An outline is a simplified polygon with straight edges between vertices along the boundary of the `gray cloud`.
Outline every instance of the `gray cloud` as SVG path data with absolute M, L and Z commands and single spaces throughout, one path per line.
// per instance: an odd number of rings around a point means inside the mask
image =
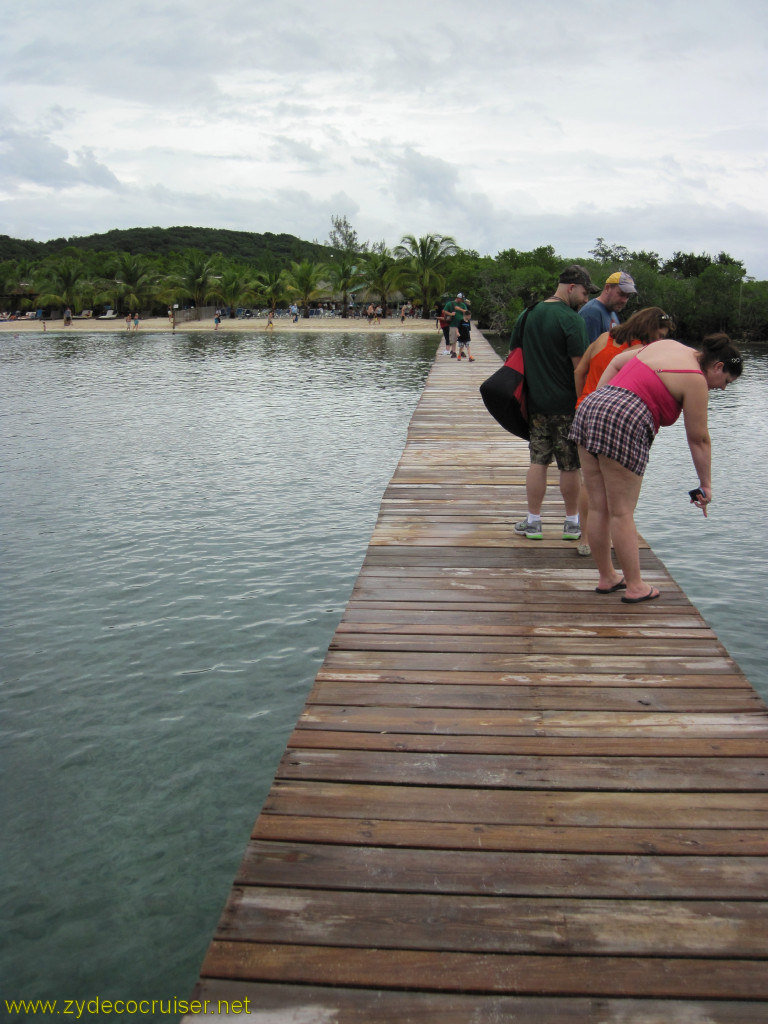
M 109 168 L 97 160 L 92 149 L 84 147 L 74 152 L 71 157 L 66 149 L 52 142 L 43 135 L 7 130 L 0 139 L 0 180 L 6 189 L 13 189 L 20 184 L 32 184 L 57 189 L 67 188 L 82 184 L 113 191 L 122 189 L 120 181 Z
M 563 254 L 584 254 L 599 234 L 635 249 L 730 251 L 759 276 L 768 276 L 768 260 L 758 239 L 768 208 L 764 95 L 768 89 L 763 0 L 741 0 L 736 17 L 728 0 L 708 0 L 692 21 L 688 0 L 651 0 L 609 18 L 601 0 L 586 0 L 576 15 L 570 1 L 488 0 L 470 12 L 463 0 L 446 0 L 439 8 L 398 0 L 353 7 L 347 0 L 326 0 L 321 25 L 309 0 L 262 0 L 244 9 L 239 0 L 175 3 L 126 0 L 118 13 L 95 0 L 77 0 L 68 9 L 50 0 L 20 6 L 6 26 L 1 74 L 15 117 L 4 117 L 2 214 L 10 232 L 40 238 L 145 224 L 192 223 L 327 237 L 331 212 L 347 212 L 361 237 L 396 243 L 404 233 L 449 232 L 465 247 L 487 252 L 552 243 Z

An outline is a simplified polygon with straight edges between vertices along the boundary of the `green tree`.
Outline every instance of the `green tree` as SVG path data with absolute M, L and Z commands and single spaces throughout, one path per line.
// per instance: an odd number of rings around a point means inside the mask
M 258 287 L 257 280 L 249 275 L 244 268 L 237 266 L 229 266 L 224 269 L 214 285 L 213 294 L 220 300 L 222 304 L 229 307 L 229 319 L 235 319 L 237 307 L 254 301 Z
M 622 245 L 610 244 L 605 242 L 604 238 L 598 237 L 594 248 L 589 250 L 589 254 L 593 259 L 602 264 L 616 264 L 620 265 L 629 262 L 630 254 L 626 247 Z
M 745 277 L 739 286 L 738 322 L 738 335 L 749 340 L 768 340 L 768 282 L 757 281 L 750 277 Z
M 738 330 L 738 303 L 744 269 L 739 265 L 717 262 L 710 265 L 697 277 L 695 289 L 696 305 L 691 324 L 695 336 L 699 338 L 711 333 L 721 331 L 732 333 Z
M 286 293 L 286 284 L 284 272 L 273 267 L 257 273 L 254 283 L 257 296 L 268 304 L 273 313 L 278 303 L 282 301 Z
M 331 215 L 332 228 L 329 234 L 328 245 L 343 252 L 357 254 L 366 252 L 368 248 L 367 244 L 359 241 L 357 233 L 350 223 L 346 215 Z
M 507 265 L 512 269 L 517 269 L 525 267 L 541 267 L 553 274 L 559 272 L 563 265 L 563 258 L 557 255 L 552 245 L 538 247 L 530 251 L 518 251 L 513 248 L 498 253 L 496 259 L 501 263 Z
M 152 263 L 147 257 L 124 253 L 116 255 L 111 267 L 116 301 L 115 306 L 126 310 L 141 310 L 149 308 L 156 296 L 157 280 Z
M 386 316 L 388 299 L 397 289 L 398 266 L 390 250 L 383 247 L 369 253 L 360 269 L 360 279 L 369 292 L 376 296 L 381 306 L 384 318 Z
M 285 290 L 299 299 L 303 309 L 303 318 L 309 318 L 309 302 L 324 295 L 323 280 L 327 272 L 324 264 L 305 259 L 299 262 L 294 261 L 284 273 Z
M 664 263 L 661 270 L 662 274 L 668 274 L 680 278 L 694 278 L 700 276 L 708 266 L 712 265 L 712 257 L 705 253 L 698 255 L 676 251 L 671 258 Z
M 36 273 L 34 260 L 28 259 L 21 259 L 17 261 L 8 261 L 2 265 L 2 280 L 0 284 L 3 295 L 9 299 L 9 303 L 13 311 L 31 309 L 35 295 L 35 281 Z
M 328 265 L 328 277 L 335 295 L 340 295 L 342 308 L 342 318 L 348 318 L 349 295 L 361 281 L 361 277 L 357 267 L 357 259 L 352 252 L 342 252 L 339 256 L 331 258 Z
M 219 260 L 214 257 L 208 257 L 201 253 L 193 250 L 185 253 L 180 270 L 169 283 L 172 290 L 182 299 L 191 299 L 196 311 L 196 319 L 200 320 L 200 311 L 209 299 L 215 297 L 220 276 L 218 272 Z
M 401 261 L 399 278 L 406 286 L 410 285 L 416 288 L 421 301 L 423 319 L 428 319 L 434 302 L 443 291 L 448 258 L 458 252 L 458 246 L 452 237 L 439 235 L 428 235 L 417 238 L 412 235 L 405 235 L 394 251 L 395 257 Z
M 39 280 L 36 284 L 38 291 L 38 303 L 43 306 L 68 307 L 75 311 L 88 284 L 82 263 L 77 259 L 67 256 L 62 258 L 55 258 L 41 269 Z

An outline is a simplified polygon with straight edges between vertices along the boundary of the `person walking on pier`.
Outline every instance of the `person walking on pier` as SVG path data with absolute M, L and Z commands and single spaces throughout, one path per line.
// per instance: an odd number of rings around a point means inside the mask
M 443 314 L 449 318 L 449 342 L 451 358 L 457 358 L 457 347 L 459 324 L 462 322 L 464 315 L 469 309 L 468 304 L 464 297 L 463 293 L 459 292 L 454 300 L 451 300 L 445 304 Z
M 443 334 L 445 344 L 444 351 L 444 355 L 450 356 L 451 352 L 450 343 L 450 314 L 444 311 L 441 304 L 437 322 L 439 328 Z
M 683 412 L 687 440 L 700 486 L 689 493 L 691 502 L 701 509 L 705 516 L 712 499 L 711 466 L 711 443 L 707 427 L 708 392 L 714 389 L 723 390 L 742 374 L 742 357 L 725 333 L 706 336 L 699 351 L 671 339 L 659 340 L 638 351 L 631 348 L 615 357 L 602 375 L 598 388 L 580 404 L 569 435 L 577 443 L 589 504 L 589 544 L 600 575 L 596 591 L 602 595 L 626 590 L 621 600 L 630 605 L 659 598 L 661 592 L 642 579 L 634 514 L 651 445 L 660 426 L 672 425 Z M 623 577 L 615 570 L 611 557 L 612 539 Z
M 575 444 L 568 438 L 576 403 L 574 371 L 588 345 L 587 330 L 577 312 L 597 290 L 583 266 L 571 265 L 560 273 L 555 293 L 520 317 L 513 328 L 511 349 L 522 343 L 528 401 L 530 465 L 526 475 L 527 517 L 514 525 L 515 534 L 534 540 L 542 539 L 541 509 L 547 488 L 547 470 L 554 456 L 560 475 L 560 489 L 565 505 L 566 516 L 562 536 L 563 540 L 579 540 L 581 536 L 578 515 L 578 499 L 580 487 L 579 462 Z
M 466 311 L 458 328 L 458 344 L 459 348 L 458 359 L 466 358 L 470 361 L 475 361 L 470 351 L 471 333 L 471 326 L 470 313 Z

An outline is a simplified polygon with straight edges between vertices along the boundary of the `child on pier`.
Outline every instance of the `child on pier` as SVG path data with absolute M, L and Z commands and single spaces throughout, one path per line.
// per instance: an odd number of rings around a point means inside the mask
M 474 358 L 470 353 L 470 336 L 471 330 L 470 313 L 466 312 L 458 327 L 458 346 L 459 344 L 458 361 L 465 357 L 474 362 Z

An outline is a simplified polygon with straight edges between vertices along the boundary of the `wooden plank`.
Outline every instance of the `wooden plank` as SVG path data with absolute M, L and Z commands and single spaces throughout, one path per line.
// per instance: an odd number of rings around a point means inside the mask
M 569 711 L 561 710 L 513 710 L 450 708 L 420 708 L 333 706 L 313 705 L 305 707 L 299 719 L 301 728 L 343 729 L 366 731 L 465 734 L 525 736 L 589 736 L 598 733 L 603 736 L 622 737 L 680 735 L 727 738 L 737 732 L 744 737 L 768 739 L 768 725 L 764 717 L 751 713 L 700 713 L 648 712 L 644 707 L 634 712 Z
M 559 789 L 680 792 L 724 790 L 731 792 L 768 792 L 768 758 L 730 758 L 676 757 L 660 758 L 630 756 L 577 758 L 551 756 L 467 754 L 356 750 L 316 750 L 291 748 L 281 761 L 278 771 L 279 778 L 401 785 L 438 785 L 481 788 Z
M 322 945 L 509 953 L 560 954 L 570 951 L 586 955 L 734 957 L 764 959 L 768 948 L 768 902 L 610 899 L 527 899 L 490 896 L 454 896 L 317 889 L 297 891 L 293 888 L 239 886 L 233 889 L 215 934 L 221 940 L 282 943 L 319 941 Z M 509 927 L 510 916 L 515 920 L 514 930 Z
M 500 361 L 479 335 L 473 367 L 437 358 L 411 422 L 405 449 L 385 495 L 362 569 L 259 815 L 194 994 L 212 1004 L 184 1019 L 230 1015 L 230 1003 L 254 1002 L 247 1012 L 273 1024 L 469 1024 L 761 1024 L 768 1016 L 768 709 L 653 551 L 641 540 L 641 570 L 662 592 L 661 600 L 633 608 L 595 592 L 595 567 L 560 538 L 562 507 L 554 472 L 542 512 L 545 540 L 533 543 L 514 535 L 514 524 L 525 511 L 526 446 L 506 436 L 485 412 L 476 388 Z
M 541 827 L 662 828 L 764 829 L 768 821 L 768 797 L 757 793 L 604 793 L 589 791 L 468 790 L 445 787 L 402 787 L 381 785 L 279 780 L 273 784 L 263 808 L 273 814 L 322 815 L 347 818 L 371 818 L 422 822 L 424 842 L 427 847 L 432 823 L 449 822 L 532 825 Z
M 751 691 L 738 689 L 707 689 L 701 686 L 674 688 L 626 686 L 611 687 L 601 686 L 596 680 L 585 695 L 583 689 L 563 683 L 549 688 L 544 686 L 492 684 L 434 685 L 427 683 L 414 684 L 393 682 L 382 683 L 361 681 L 329 681 L 317 682 L 308 699 L 308 705 L 404 706 L 411 707 L 522 709 L 526 708 L 569 709 L 620 711 L 644 707 L 659 711 L 749 711 L 755 707 L 755 696 Z
M 694 991 L 703 999 L 768 999 L 768 972 L 765 961 L 710 959 L 508 955 L 399 950 L 360 949 L 295 944 L 287 945 L 213 941 L 204 962 L 201 975 L 326 985 L 430 989 L 434 991 L 586 995 L 674 998 L 684 997 Z
M 264 1024 L 432 1024 L 567 1024 L 760 1024 L 765 1021 L 763 1004 L 751 1001 L 696 1000 L 583 997 L 561 997 L 443 993 L 424 990 L 401 991 L 372 988 L 354 988 L 250 982 L 205 978 L 195 988 L 194 999 L 209 1002 L 200 1012 L 184 1016 L 183 1022 L 206 1020 L 218 1010 L 222 1014 L 243 1012 L 245 1005 L 251 1013 L 258 1011 Z
M 555 755 L 582 758 L 597 756 L 706 757 L 766 757 L 766 741 L 741 738 L 717 738 L 678 736 L 609 737 L 598 735 L 584 737 L 558 736 L 513 736 L 437 734 L 412 734 L 381 732 L 327 731 L 296 728 L 289 739 L 287 748 L 322 749 L 390 750 L 409 752 L 427 752 Z
M 686 854 L 690 856 L 732 856 L 745 855 L 766 856 L 768 852 L 768 822 L 764 828 L 730 830 L 710 828 L 663 828 L 650 825 L 646 828 L 517 825 L 455 822 L 431 822 L 427 831 L 421 821 L 382 820 L 375 818 L 345 818 L 265 813 L 256 820 L 253 837 L 268 840 L 363 846 L 426 846 L 431 849 L 618 853 L 631 854 Z
M 279 842 L 250 841 L 235 879 L 238 885 L 289 885 L 295 888 L 323 888 L 481 895 L 577 896 L 583 899 L 603 898 L 694 899 L 705 891 L 709 899 L 736 900 L 762 900 L 768 890 L 768 865 L 765 858 L 744 856 L 704 857 L 649 855 L 578 854 L 506 851 L 464 851 L 459 858 L 453 851 L 418 848 L 385 848 Z

